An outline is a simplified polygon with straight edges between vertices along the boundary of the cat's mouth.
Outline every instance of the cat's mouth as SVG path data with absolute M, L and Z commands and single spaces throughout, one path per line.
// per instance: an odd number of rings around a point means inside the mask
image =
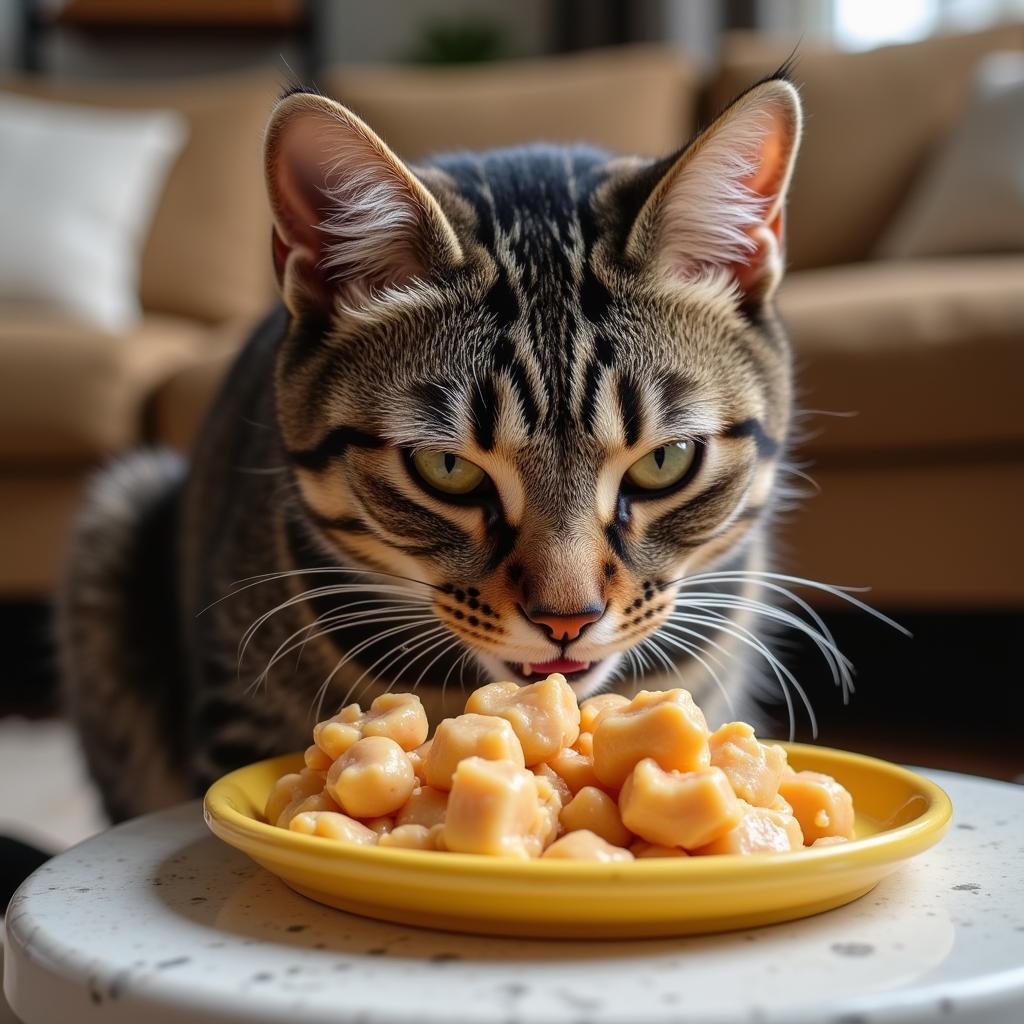
M 598 663 L 587 661 L 581 661 L 565 658 L 557 658 L 542 663 L 520 662 L 505 662 L 508 668 L 526 682 L 534 681 L 538 678 L 544 678 L 553 673 L 561 673 L 570 684 L 575 677 L 579 677 L 590 671 L 593 665 Z

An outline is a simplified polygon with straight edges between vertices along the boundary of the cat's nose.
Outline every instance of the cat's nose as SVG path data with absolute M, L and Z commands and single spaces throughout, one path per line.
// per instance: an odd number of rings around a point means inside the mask
M 529 619 L 543 628 L 553 641 L 564 643 L 576 640 L 587 626 L 601 618 L 606 610 L 606 605 L 592 605 L 584 609 L 568 613 L 564 613 L 540 606 L 534 605 L 524 610 Z

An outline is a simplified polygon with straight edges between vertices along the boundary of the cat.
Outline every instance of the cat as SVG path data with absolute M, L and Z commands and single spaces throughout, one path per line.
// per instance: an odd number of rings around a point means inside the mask
M 307 745 L 315 718 L 393 687 L 417 687 L 433 717 L 456 712 L 476 679 L 536 679 L 560 670 L 581 698 L 603 688 L 686 686 L 714 720 L 722 720 L 753 694 L 744 652 L 766 658 L 786 691 L 793 683 L 754 631 L 762 597 L 786 579 L 768 574 L 770 526 L 790 430 L 793 387 L 788 343 L 772 302 L 784 270 L 784 205 L 801 134 L 800 97 L 784 71 L 749 88 L 679 152 L 660 160 L 613 156 L 588 146 L 547 146 L 444 155 L 412 169 L 351 111 L 318 93 L 294 89 L 279 100 L 266 131 L 265 168 L 274 224 L 272 253 L 282 298 L 237 359 L 188 462 L 167 452 L 138 452 L 113 465 L 94 482 L 78 522 L 58 614 L 65 690 L 91 768 L 114 820 L 192 797 L 230 768 Z M 820 633 L 807 626 L 832 661 L 845 671 Z

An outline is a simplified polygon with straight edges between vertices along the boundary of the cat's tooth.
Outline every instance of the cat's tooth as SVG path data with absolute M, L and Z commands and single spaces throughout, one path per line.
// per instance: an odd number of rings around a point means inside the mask
M 532 675 L 533 671 L 531 663 L 524 662 L 522 666 L 522 672 L 524 677 L 528 677 Z

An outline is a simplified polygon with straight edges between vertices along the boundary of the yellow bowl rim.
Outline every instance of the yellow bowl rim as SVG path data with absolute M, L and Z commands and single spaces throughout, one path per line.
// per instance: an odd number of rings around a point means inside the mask
M 479 855 L 363 846 L 338 842 L 326 847 L 324 838 L 292 832 L 246 816 L 231 805 L 226 793 L 239 775 L 262 765 L 294 763 L 302 754 L 284 755 L 254 763 L 225 775 L 208 789 L 204 801 L 204 817 L 211 830 L 225 840 L 230 834 L 245 841 L 244 849 L 254 844 L 271 847 L 294 858 L 326 866 L 341 859 L 357 864 L 391 867 L 441 877 L 471 873 L 477 878 L 505 879 L 574 878 L 593 883 L 608 878 L 622 879 L 624 874 L 647 883 L 686 879 L 707 884 L 719 880 L 736 881 L 754 873 L 763 881 L 798 879 L 812 861 L 818 871 L 844 871 L 907 859 L 938 841 L 947 829 L 952 813 L 951 799 L 939 785 L 909 769 L 866 755 L 808 744 L 780 743 L 788 752 L 825 758 L 881 773 L 912 787 L 928 801 L 925 810 L 910 822 L 847 843 L 807 849 L 776 857 L 754 857 L 730 854 L 687 858 L 644 858 L 633 861 L 593 862 L 546 860 L 517 860 Z

